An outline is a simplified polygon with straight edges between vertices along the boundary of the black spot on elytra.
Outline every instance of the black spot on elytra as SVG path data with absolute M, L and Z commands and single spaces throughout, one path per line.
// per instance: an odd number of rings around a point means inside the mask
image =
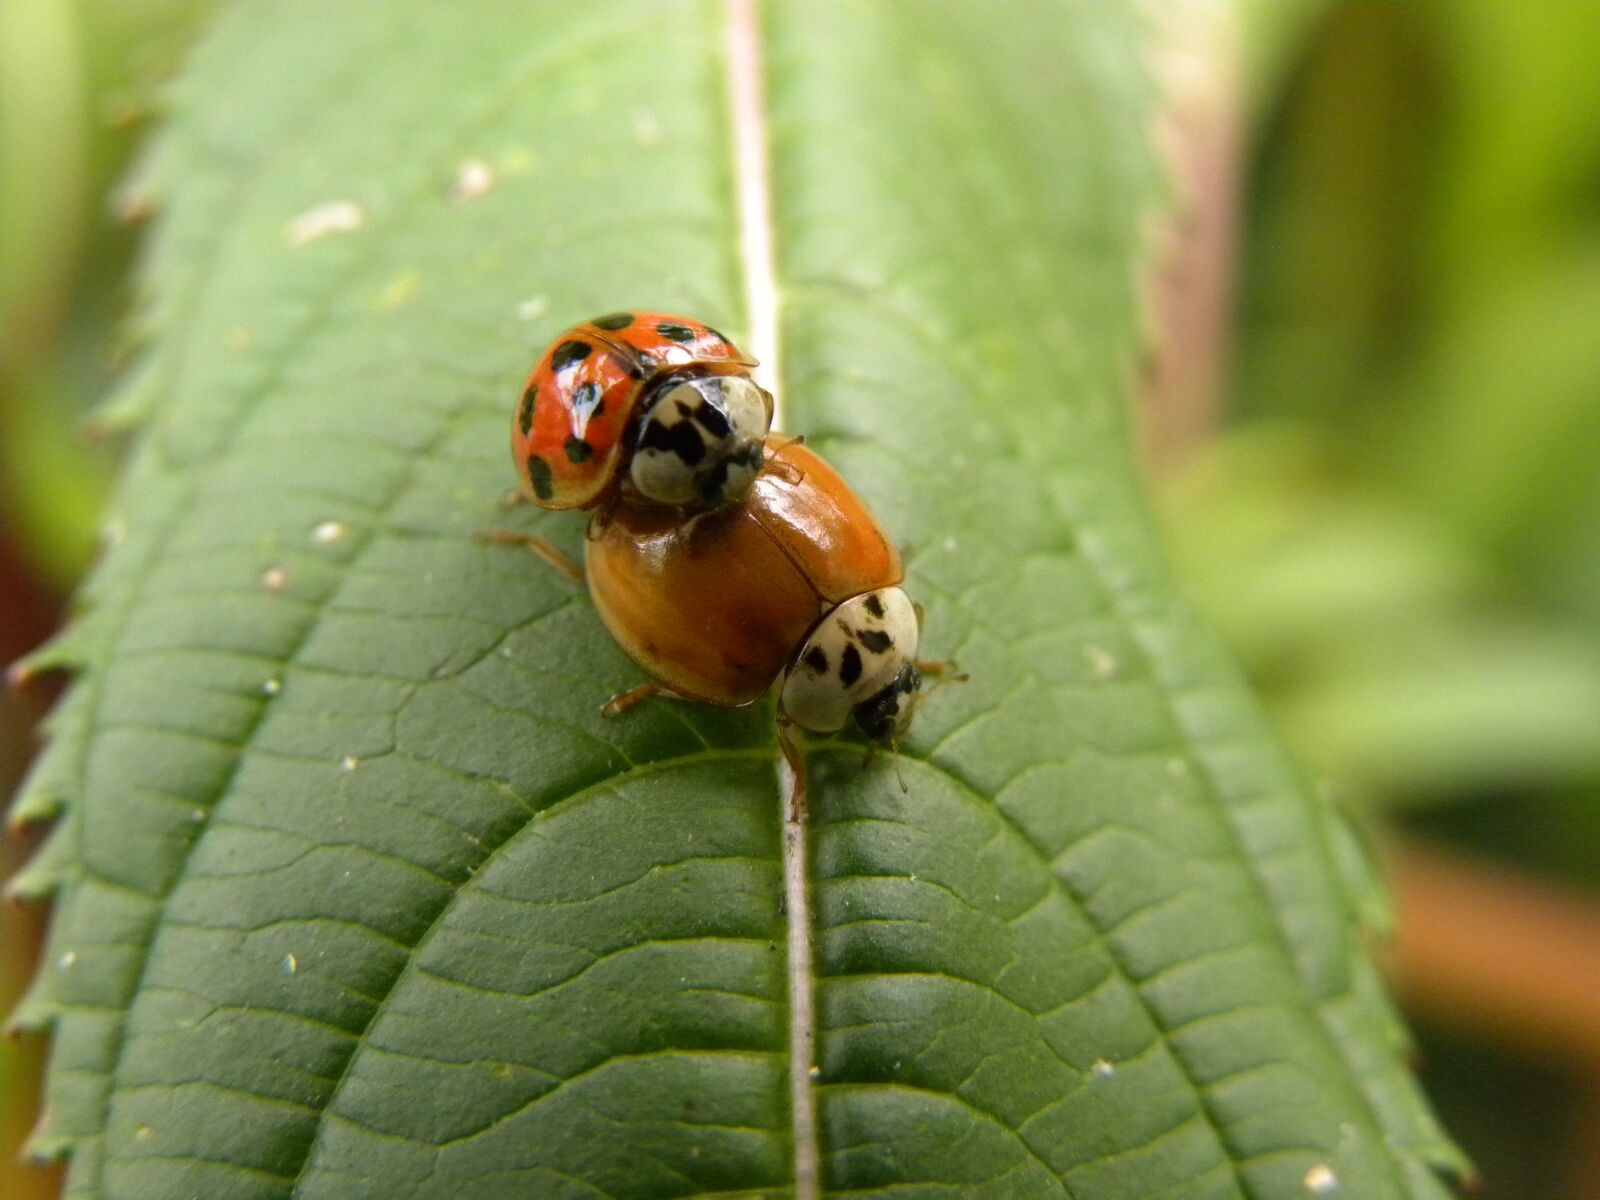
M 616 312 L 592 319 L 591 324 L 598 328 L 608 331 L 618 331 L 626 328 L 633 323 L 634 315 L 629 312 Z
M 825 651 L 819 646 L 815 646 L 802 658 L 806 665 L 819 674 L 826 673 L 828 669 L 828 659 Z
M 526 461 L 527 474 L 538 499 L 545 500 L 552 499 L 554 492 L 552 474 L 549 464 L 539 455 L 529 455 Z
M 839 673 L 841 681 L 848 687 L 853 685 L 859 678 L 862 672 L 862 660 L 859 652 L 854 645 L 847 645 L 842 654 Z
M 529 436 L 534 419 L 537 385 L 530 385 L 523 393 L 519 408 L 518 421 L 520 429 L 524 437 Z
M 568 340 L 559 344 L 551 355 L 551 371 L 559 372 L 587 358 L 592 349 L 589 344 L 578 340 Z
M 673 453 L 691 467 L 695 466 L 704 458 L 706 450 L 704 440 L 691 422 L 683 421 L 669 427 L 658 421 L 649 421 L 642 427 L 638 443 L 639 449 L 655 449 Z
M 694 330 L 684 325 L 670 322 L 662 322 L 657 324 L 656 331 L 660 336 L 681 344 L 692 342 L 696 336 Z
M 587 441 L 568 434 L 564 442 L 564 447 L 568 460 L 575 465 L 588 461 L 592 456 L 593 448 Z
M 868 595 L 864 602 L 864 606 L 874 618 L 882 619 L 886 613 L 880 598 L 875 592 Z
M 859 630 L 855 633 L 858 639 L 865 648 L 874 653 L 883 653 L 889 650 L 893 645 L 893 638 L 884 630 Z

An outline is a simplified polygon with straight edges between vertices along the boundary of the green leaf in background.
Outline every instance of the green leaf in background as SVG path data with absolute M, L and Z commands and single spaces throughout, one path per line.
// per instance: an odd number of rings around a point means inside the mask
M 1183 589 L 1218 623 L 1292 738 L 1317 764 L 1365 800 L 1394 807 L 1484 801 L 1512 825 L 1538 811 L 1567 855 L 1573 822 L 1551 816 L 1553 790 L 1591 796 L 1582 825 L 1600 837 L 1600 634 L 1593 579 L 1600 552 L 1594 447 L 1600 443 L 1600 339 L 1595 339 L 1592 298 L 1600 287 L 1600 214 L 1590 185 L 1600 167 L 1600 49 L 1590 0 L 1556 0 L 1539 7 L 1430 2 L 1327 5 L 1306 39 L 1282 40 L 1284 27 L 1316 7 L 1247 5 L 1249 43 L 1293 47 L 1296 69 L 1259 113 L 1241 292 L 1235 412 L 1228 429 L 1164 486 L 1165 521 Z M 1481 844 L 1495 853 L 1511 839 L 1501 831 Z
M 107 194 L 124 170 L 135 132 L 152 110 L 160 80 L 171 73 L 210 0 L 15 0 L 0 7 L 0 259 L 0 534 L 15 539 L 34 568 L 65 594 L 93 557 L 99 512 L 105 502 L 115 462 L 108 445 L 87 445 L 80 425 L 89 400 L 105 392 L 119 339 L 113 332 L 125 308 L 126 269 L 136 232 L 129 224 L 138 206 L 107 202 Z
M 829 454 L 909 546 L 910 589 L 927 604 L 928 651 L 958 657 L 973 679 L 930 698 L 904 754 L 862 770 L 859 745 L 816 744 L 809 847 L 815 969 L 814 1143 L 789 1103 L 795 992 L 787 975 L 781 813 L 768 709 L 732 714 L 663 704 L 605 722 L 599 703 L 640 676 L 607 639 L 585 597 L 529 556 L 473 540 L 511 479 L 504 446 L 508 399 L 543 342 L 570 320 L 624 304 L 679 309 L 748 330 L 728 92 L 731 41 L 720 5 L 420 3 L 234 6 L 184 75 L 150 178 L 164 212 L 146 271 L 148 352 L 117 404 L 148 416 L 112 518 L 119 534 L 52 659 L 81 667 L 18 814 L 60 821 L 19 890 L 58 897 L 47 967 L 21 1016 L 55 1028 L 49 1116 L 37 1148 L 72 1155 L 71 1197 L 807 1196 L 813 1156 L 821 1192 L 1014 1197 L 1443 1197 L 1435 1170 L 1459 1167 L 1397 1059 L 1404 1040 L 1359 945 L 1357 917 L 1377 904 L 1344 827 L 1306 789 L 1218 648 L 1177 602 L 1154 554 L 1123 426 L 1139 325 L 1131 282 L 1159 187 L 1146 139 L 1154 98 L 1129 5 L 775 4 L 761 12 L 786 424 Z M 575 551 L 580 520 L 518 516 Z

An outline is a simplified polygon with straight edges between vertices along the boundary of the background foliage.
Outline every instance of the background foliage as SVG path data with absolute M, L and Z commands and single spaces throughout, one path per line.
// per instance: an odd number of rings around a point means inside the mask
M 1191 593 L 1211 609 L 1301 747 L 1352 796 L 1422 832 L 1592 886 L 1600 829 L 1596 814 L 1594 641 L 1600 628 L 1600 499 L 1592 466 L 1598 377 L 1583 315 L 1596 283 L 1596 161 L 1592 5 L 1570 2 L 1519 15 L 1514 5 L 1259 6 L 1249 46 L 1254 141 L 1235 403 L 1226 435 L 1164 485 L 1170 537 Z M 37 613 L 82 567 L 103 493 L 107 457 L 72 434 L 85 399 L 100 393 L 130 238 L 106 217 L 100 197 L 119 170 L 142 107 L 201 4 L 7 5 L 0 115 L 7 332 L 0 389 L 7 545 L 7 634 L 16 653 L 43 630 Z M 1488 1196 L 1569 1196 L 1578 1170 L 1568 1152 L 1587 1110 L 1583 1076 L 1527 1057 L 1448 1006 L 1424 1024 L 1435 1091 L 1488 1175 Z M 8 1111 L 25 1124 L 33 1106 L 24 1089 L 12 1093 Z M 31 1171 L 12 1181 L 0 1170 L 7 1196 L 39 1181 Z M 15 987 L 25 968 L 10 952 L 2 965 Z M 1542 1097 L 1519 1104 L 1507 1120 L 1506 1095 Z
M 1213 442 L 1161 486 L 1166 533 L 1187 587 L 1226 634 L 1292 739 L 1382 836 L 1395 830 L 1522 873 L 1449 893 L 1451 925 L 1417 924 L 1431 935 L 1483 932 L 1442 979 L 1418 962 L 1418 1013 L 1429 1089 L 1484 1174 L 1484 1196 L 1574 1198 L 1594 1195 L 1597 1114 L 1595 908 L 1600 859 L 1600 343 L 1593 330 L 1600 285 L 1600 8 L 1588 0 L 1529 5 L 1423 3 L 1249 5 L 1252 152 L 1245 194 L 1239 312 L 1227 421 Z M 1442 899 L 1417 872 L 1419 909 Z

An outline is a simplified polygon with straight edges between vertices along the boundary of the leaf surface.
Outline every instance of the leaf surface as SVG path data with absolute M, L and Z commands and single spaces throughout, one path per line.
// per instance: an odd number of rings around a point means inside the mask
M 814 950 L 816 1146 L 794 1133 L 782 817 L 769 708 L 730 713 L 660 703 L 607 722 L 599 703 L 639 680 L 578 590 L 530 556 L 471 537 L 497 520 L 538 529 L 576 553 L 581 520 L 500 513 L 509 404 L 537 350 L 571 320 L 628 305 L 687 311 L 741 334 L 748 329 L 723 8 L 712 4 L 438 5 L 239 4 L 229 11 L 181 81 L 148 178 L 165 210 L 145 270 L 147 351 L 112 414 L 144 423 L 111 525 L 117 536 L 52 660 L 81 667 L 19 814 L 61 820 L 20 890 L 58 895 L 49 961 L 22 1017 L 56 1027 L 44 1152 L 70 1152 L 72 1197 L 788 1196 L 813 1152 L 822 1194 L 1097 1198 L 1294 1196 L 1327 1179 L 1361 1198 L 1442 1196 L 1433 1168 L 1456 1163 L 1396 1059 L 1403 1036 L 1357 943 L 1357 917 L 1375 903 L 1348 835 L 1293 770 L 1224 657 L 1176 600 L 1155 555 L 1131 463 L 1124 417 L 1140 338 L 1134 288 L 1144 222 L 1159 201 L 1140 25 L 1125 5 L 772 4 L 761 18 L 785 423 L 830 456 L 908 546 L 909 588 L 927 607 L 927 647 L 972 675 L 930 697 L 903 752 L 863 771 L 858 744 L 815 742 L 809 876 Z

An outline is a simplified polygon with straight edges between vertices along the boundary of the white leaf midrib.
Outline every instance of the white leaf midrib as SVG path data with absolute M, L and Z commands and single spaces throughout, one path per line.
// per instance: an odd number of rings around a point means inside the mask
M 762 48 L 755 0 L 726 0 L 729 99 L 740 256 L 744 286 L 747 349 L 760 361 L 756 377 L 774 396 L 774 429 L 784 429 L 778 317 L 778 303 L 767 121 L 763 87 Z M 798 780 L 780 753 L 777 766 L 783 835 L 784 900 L 787 919 L 787 980 L 789 1023 L 789 1076 L 795 1200 L 816 1200 L 818 1193 L 819 1151 L 813 1078 L 815 1030 L 811 908 L 805 819 L 794 804 Z

